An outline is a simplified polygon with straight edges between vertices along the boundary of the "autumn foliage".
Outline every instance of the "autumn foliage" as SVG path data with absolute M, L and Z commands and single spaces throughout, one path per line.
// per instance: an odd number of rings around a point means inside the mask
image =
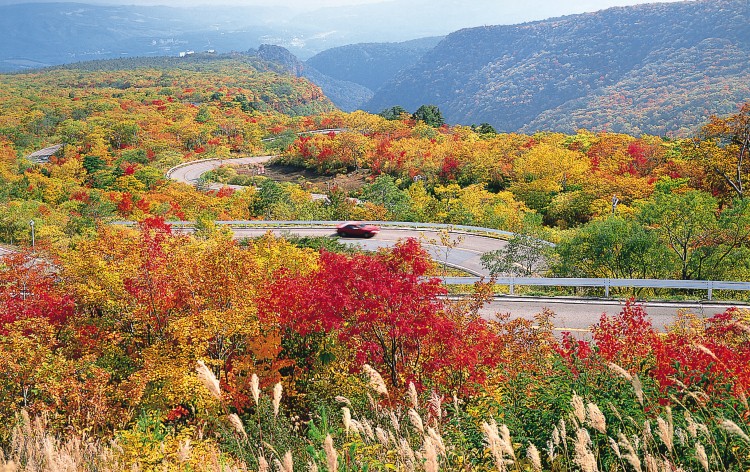
M 493 352 L 497 338 L 483 320 L 477 319 L 467 323 L 448 317 L 442 297 L 447 293 L 439 279 L 426 277 L 427 270 L 432 264 L 427 254 L 416 241 L 410 239 L 396 246 L 392 251 L 371 255 L 349 256 L 322 251 L 317 270 L 309 274 L 281 276 L 271 284 L 261 301 L 261 313 L 265 321 L 279 324 L 282 329 L 304 337 L 316 332 L 331 335 L 352 350 L 354 365 L 371 364 L 387 375 L 390 385 L 401 390 L 410 382 L 420 386 L 450 391 L 472 388 L 484 369 L 495 367 L 499 360 Z M 453 370 L 469 369 L 468 375 L 457 385 L 451 375 Z

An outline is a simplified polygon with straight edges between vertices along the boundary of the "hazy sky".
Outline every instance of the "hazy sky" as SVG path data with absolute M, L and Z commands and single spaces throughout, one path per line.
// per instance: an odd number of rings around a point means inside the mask
M 19 3 L 46 3 L 50 1 L 73 1 L 78 3 L 105 4 L 152 5 L 184 6 L 193 5 L 251 5 L 282 6 L 309 9 L 322 7 L 386 2 L 391 0 L 288 0 L 284 1 L 274 0 L 55 0 L 35 1 L 13 0 L 0 0 L 0 5 Z M 543 0 L 539 3 L 538 13 L 544 13 L 545 7 L 549 10 L 550 14 L 556 14 L 564 9 L 568 13 L 577 13 L 589 11 L 594 11 L 614 6 L 620 6 L 644 3 L 658 3 L 652 0 Z M 517 5 L 518 0 L 498 0 L 498 4 L 510 4 Z M 455 0 L 454 4 L 458 7 L 468 2 L 460 0 Z M 680 0 L 659 0 L 663 2 Z

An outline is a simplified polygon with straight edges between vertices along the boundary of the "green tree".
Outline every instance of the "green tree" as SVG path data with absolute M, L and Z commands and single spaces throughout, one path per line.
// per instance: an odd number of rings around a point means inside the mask
M 82 165 L 89 175 L 93 175 L 98 171 L 105 169 L 107 166 L 106 160 L 99 156 L 93 155 L 88 155 L 83 158 Z
M 398 187 L 398 181 L 391 176 L 382 173 L 374 182 L 363 187 L 361 198 L 366 201 L 383 206 L 388 212 L 388 219 L 396 221 L 409 221 L 411 217 L 409 198 L 407 194 Z
M 477 133 L 483 135 L 487 135 L 492 136 L 497 135 L 496 129 L 488 123 L 484 122 L 479 125 L 472 125 L 471 128 Z
M 481 264 L 488 270 L 492 276 L 517 276 L 526 277 L 545 272 L 547 268 L 547 264 L 553 251 L 552 246 L 547 242 L 527 234 L 517 234 L 510 239 L 505 247 L 498 250 L 487 252 L 481 256 Z
M 400 106 L 392 106 L 394 107 L 387 108 L 381 111 L 379 115 L 387 120 L 393 121 L 394 120 L 399 120 L 404 114 L 408 115 L 407 110 Z
M 559 275 L 576 277 L 651 278 L 671 277 L 675 266 L 667 248 L 663 245 L 656 233 L 648 231 L 635 219 L 614 215 L 610 215 L 605 218 L 592 221 L 581 227 L 559 243 L 555 248 L 558 258 L 554 270 Z
M 438 107 L 434 105 L 421 105 L 412 116 L 415 121 L 422 121 L 428 125 L 436 128 L 445 124 L 445 122 L 442 113 Z
M 684 280 L 701 277 L 704 265 L 704 260 L 710 256 L 707 248 L 713 244 L 719 229 L 717 220 L 718 202 L 710 194 L 696 190 L 689 190 L 682 193 L 670 193 L 656 192 L 655 196 L 640 206 L 639 218 L 647 227 L 653 230 L 678 259 L 680 267 L 680 277 Z

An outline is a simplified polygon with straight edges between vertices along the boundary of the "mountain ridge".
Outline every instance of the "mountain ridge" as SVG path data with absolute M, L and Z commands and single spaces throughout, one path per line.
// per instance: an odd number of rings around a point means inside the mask
M 426 102 L 439 106 L 449 122 L 465 124 L 488 122 L 500 130 L 533 132 L 541 129 L 536 123 L 554 123 L 556 131 L 574 131 L 581 126 L 563 116 L 552 117 L 549 111 L 543 120 L 540 115 L 548 110 L 563 109 L 569 117 L 574 100 L 581 100 L 595 92 L 603 93 L 607 87 L 614 87 L 630 73 L 639 69 L 668 69 L 666 50 L 683 51 L 694 48 L 706 39 L 721 39 L 741 52 L 750 53 L 750 23 L 743 19 L 750 17 L 750 3 L 738 0 L 703 1 L 653 4 L 613 8 L 597 12 L 513 25 L 463 29 L 450 34 L 411 68 L 404 71 L 378 91 L 364 109 L 375 112 L 397 104 L 411 110 Z M 704 98 L 694 97 L 692 106 L 704 108 L 712 115 L 736 112 L 736 104 L 750 99 L 750 68 L 741 65 L 711 84 L 712 90 Z M 638 121 L 638 111 L 626 108 L 625 112 L 642 132 L 679 133 L 697 127 L 703 120 L 703 114 L 692 113 L 686 125 L 677 120 L 662 122 Z M 711 65 L 702 60 L 688 65 L 694 69 L 674 72 L 670 83 L 678 83 L 683 75 L 698 75 Z M 723 98 L 724 106 L 711 106 L 707 99 L 726 86 L 732 90 Z M 595 129 L 603 129 L 606 125 L 598 120 L 583 120 Z M 662 92 L 672 94 L 676 92 L 667 87 Z M 609 114 L 615 114 L 616 108 L 608 107 Z M 735 58 L 739 55 L 732 52 L 729 57 Z

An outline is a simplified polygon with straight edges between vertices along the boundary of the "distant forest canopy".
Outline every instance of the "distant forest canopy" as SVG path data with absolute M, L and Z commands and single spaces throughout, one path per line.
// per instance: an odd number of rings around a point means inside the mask
M 531 133 L 542 131 L 573 133 L 578 129 L 676 137 L 691 137 L 711 116 L 735 113 L 737 104 L 750 100 L 750 22 L 750 5 L 744 0 L 698 0 L 623 7 L 510 26 L 488 26 L 462 29 L 447 35 L 403 41 L 402 31 L 389 38 L 390 43 L 361 43 L 377 18 L 398 2 L 338 9 L 336 17 L 358 24 L 357 31 L 316 34 L 334 19 L 326 17 L 331 11 L 321 11 L 301 22 L 303 14 L 293 20 L 307 26 L 295 37 L 288 29 L 275 35 L 281 10 L 256 8 L 185 10 L 163 7 L 83 7 L 72 11 L 67 3 L 0 6 L 0 48 L 0 70 L 15 71 L 51 64 L 95 58 L 146 56 L 159 63 L 159 56 L 184 54 L 183 61 L 200 55 L 222 57 L 229 51 L 246 51 L 249 57 L 263 56 L 282 70 L 314 82 L 337 107 L 343 111 L 366 110 L 374 113 L 398 105 L 413 111 L 425 103 L 439 106 L 447 122 L 468 125 L 486 122 L 499 131 Z M 232 30 L 202 31 L 190 14 L 196 14 Z M 485 1 L 466 6 L 458 16 L 494 8 Z M 430 16 L 452 7 L 440 3 L 428 7 Z M 414 14 L 410 9 L 397 19 L 406 23 Z M 106 32 L 89 25 L 108 24 Z M 165 23 L 175 28 L 164 30 Z

